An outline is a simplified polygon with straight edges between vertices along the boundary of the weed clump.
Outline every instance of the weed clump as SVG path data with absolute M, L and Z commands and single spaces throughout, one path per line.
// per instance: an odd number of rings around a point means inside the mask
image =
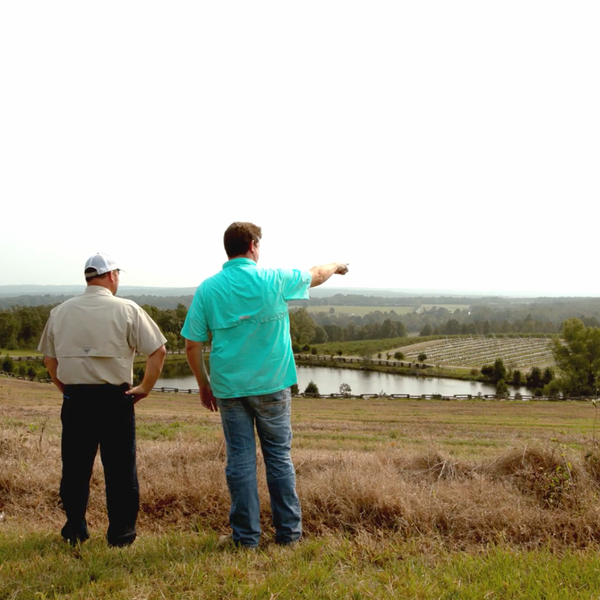
M 522 450 L 515 450 L 495 461 L 490 470 L 492 477 L 506 479 L 513 483 L 520 491 L 533 497 L 539 501 L 544 508 L 568 507 L 577 504 L 576 483 L 580 475 L 581 469 L 568 461 L 564 453 L 557 454 L 556 449 L 546 450 L 538 448 L 526 448 Z

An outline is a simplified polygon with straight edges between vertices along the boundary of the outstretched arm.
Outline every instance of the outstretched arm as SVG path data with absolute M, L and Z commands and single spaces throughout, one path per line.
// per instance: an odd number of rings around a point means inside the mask
M 348 263 L 330 263 L 328 264 L 313 267 L 308 271 L 311 273 L 312 279 L 310 287 L 315 287 L 320 285 L 328 280 L 334 274 L 344 275 L 349 271 Z
M 198 383 L 201 403 L 204 407 L 212 411 L 218 411 L 217 403 L 210 386 L 210 381 L 204 364 L 203 354 L 204 342 L 196 342 L 186 339 L 186 353 L 188 362 L 193 372 Z
M 163 345 L 149 355 L 146 363 L 144 377 L 140 385 L 134 387 L 127 391 L 125 395 L 130 395 L 134 396 L 134 404 L 149 395 L 153 388 L 162 370 L 166 353 L 166 347 Z

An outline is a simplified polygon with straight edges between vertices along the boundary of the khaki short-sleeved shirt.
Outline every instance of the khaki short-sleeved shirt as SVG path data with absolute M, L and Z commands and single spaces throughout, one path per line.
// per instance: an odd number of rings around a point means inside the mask
M 89 285 L 83 295 L 67 300 L 52 310 L 37 349 L 58 361 L 57 378 L 65 384 L 133 384 L 133 362 L 135 351 L 149 356 L 167 342 L 155 323 L 142 308 L 132 301 L 114 296 L 111 291 L 101 286 Z

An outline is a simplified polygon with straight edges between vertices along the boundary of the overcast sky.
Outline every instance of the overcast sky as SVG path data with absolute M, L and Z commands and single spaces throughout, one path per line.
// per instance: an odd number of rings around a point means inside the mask
M 220 269 L 225 259 L 221 234 L 232 221 L 249 220 L 263 226 L 261 265 L 306 268 L 323 262 L 350 261 L 351 273 L 327 285 L 511 294 L 600 295 L 598 271 L 600 213 L 600 3 L 539 1 L 328 1 L 94 2 L 43 1 L 0 3 L 0 284 L 69 284 L 81 282 L 84 260 L 98 250 L 112 254 L 127 272 L 121 278 L 122 285 L 193 286 Z

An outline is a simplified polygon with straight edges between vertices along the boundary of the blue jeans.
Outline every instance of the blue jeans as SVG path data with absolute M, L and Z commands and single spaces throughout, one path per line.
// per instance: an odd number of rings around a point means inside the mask
M 302 533 L 300 504 L 295 487 L 295 471 L 290 456 L 292 436 L 291 423 L 291 391 L 287 388 L 272 394 L 230 399 L 217 399 L 227 447 L 227 457 L 226 476 L 231 499 L 230 522 L 233 532 L 232 536 L 235 543 L 244 546 L 257 547 L 260 536 L 260 510 L 256 471 L 256 446 L 254 426 L 258 434 L 264 459 L 274 527 L 276 532 L 275 541 L 280 544 L 289 544 L 297 541 Z

